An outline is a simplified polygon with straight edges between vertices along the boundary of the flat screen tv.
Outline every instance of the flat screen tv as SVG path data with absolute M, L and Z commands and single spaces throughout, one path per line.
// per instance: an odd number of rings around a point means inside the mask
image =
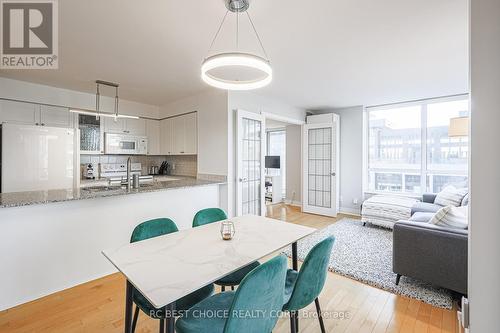
M 280 156 L 265 156 L 265 168 L 274 169 L 280 169 Z

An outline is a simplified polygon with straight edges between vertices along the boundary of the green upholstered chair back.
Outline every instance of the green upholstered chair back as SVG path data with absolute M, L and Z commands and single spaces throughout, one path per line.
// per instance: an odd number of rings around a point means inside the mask
M 283 308 L 289 311 L 297 311 L 305 307 L 314 301 L 318 297 L 322 290 L 325 282 L 332 249 L 335 239 L 332 235 L 313 247 L 308 254 L 302 265 L 293 291 L 289 301 Z
M 277 321 L 279 312 L 282 307 L 283 298 L 287 266 L 287 260 L 285 256 L 280 255 L 259 266 L 250 272 L 242 281 L 235 294 L 224 329 L 224 333 L 256 333 L 271 332 Z M 233 314 L 240 314 L 236 316 Z
M 155 237 L 179 231 L 176 225 L 171 219 L 165 218 L 158 218 L 150 220 L 144 222 L 135 227 L 132 233 L 131 239 L 130 241 L 131 243 Z
M 195 216 L 193 220 L 193 227 L 197 227 L 203 225 L 219 221 L 227 219 L 227 215 L 226 214 L 222 209 L 218 208 L 208 208 L 206 209 L 200 210 Z

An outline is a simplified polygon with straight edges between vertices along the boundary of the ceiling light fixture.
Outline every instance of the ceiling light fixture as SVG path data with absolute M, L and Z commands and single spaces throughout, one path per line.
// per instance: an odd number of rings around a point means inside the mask
M 86 115 L 96 116 L 96 118 L 103 117 L 115 118 L 119 119 L 123 118 L 130 119 L 139 119 L 139 117 L 135 116 L 123 115 L 119 115 L 117 116 L 113 113 L 106 113 L 100 112 L 98 113 L 94 111 L 79 109 L 70 109 L 69 111 L 73 113 L 81 114 Z
M 262 42 L 253 22 L 247 10 L 249 7 L 249 0 L 225 0 L 227 10 L 209 48 L 209 55 L 223 26 L 229 12 L 236 13 L 236 52 L 220 53 L 207 57 L 202 64 L 201 69 L 201 77 L 204 82 L 214 87 L 229 90 L 252 90 L 267 86 L 272 80 L 274 74 Z M 249 53 L 239 52 L 239 14 L 245 12 L 256 36 L 265 57 Z M 239 68 L 247 72 L 260 72 L 259 77 L 247 79 L 229 78 L 223 77 L 220 72 L 226 69 Z
M 112 117 L 116 122 L 119 118 L 138 119 L 140 118 L 136 116 L 120 115 L 118 111 L 119 105 L 119 101 L 118 92 L 119 84 L 111 82 L 99 80 L 96 80 L 96 111 L 91 111 L 79 109 L 70 109 L 70 112 L 75 113 L 89 115 L 95 115 L 98 120 L 100 116 L 107 117 Z M 108 113 L 104 112 L 104 113 L 100 111 L 100 96 L 101 98 L 100 89 L 100 85 L 110 86 L 115 88 L 114 109 L 114 113 Z

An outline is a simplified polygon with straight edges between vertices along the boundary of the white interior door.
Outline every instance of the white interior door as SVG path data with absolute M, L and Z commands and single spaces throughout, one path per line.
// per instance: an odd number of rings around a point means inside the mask
M 237 140 L 236 191 L 236 210 L 237 216 L 252 214 L 265 216 L 264 181 L 264 176 L 265 120 L 263 116 L 255 113 L 237 110 Z
M 337 187 L 336 183 L 337 171 L 336 149 L 337 143 L 337 136 L 335 124 L 327 123 L 329 124 L 310 124 L 304 125 L 304 133 L 303 138 L 304 142 L 303 167 L 303 211 L 311 213 L 329 216 L 336 216 L 337 212 Z

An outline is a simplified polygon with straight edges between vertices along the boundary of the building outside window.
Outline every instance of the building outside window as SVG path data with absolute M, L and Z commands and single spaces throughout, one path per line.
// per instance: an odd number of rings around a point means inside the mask
M 425 192 L 439 192 L 445 185 L 452 184 L 460 186 L 466 186 L 467 178 L 468 154 L 468 137 L 449 137 L 448 132 L 450 119 L 469 115 L 469 104 L 467 95 L 454 98 L 432 99 L 408 104 L 394 104 L 387 106 L 370 108 L 366 108 L 367 124 L 368 149 L 367 156 L 367 174 L 365 187 L 368 192 L 388 192 L 404 194 L 421 194 Z

